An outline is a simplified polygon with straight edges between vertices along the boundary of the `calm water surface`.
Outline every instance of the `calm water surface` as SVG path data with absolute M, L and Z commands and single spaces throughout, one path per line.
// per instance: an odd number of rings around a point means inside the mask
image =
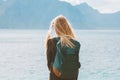
M 0 80 L 48 80 L 49 74 L 49 72 L 46 65 L 46 59 L 45 48 L 44 44 L 46 33 L 48 31 L 44 30 L 0 30 Z M 80 55 L 80 61 L 82 66 L 80 70 L 79 76 L 79 80 L 120 80 L 120 30 L 75 30 L 75 32 L 77 36 L 78 42 L 79 40 L 81 44 Z

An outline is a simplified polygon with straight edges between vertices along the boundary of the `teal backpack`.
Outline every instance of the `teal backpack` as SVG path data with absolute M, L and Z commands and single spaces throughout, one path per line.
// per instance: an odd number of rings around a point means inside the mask
M 61 46 L 61 42 L 59 38 L 55 39 L 57 40 L 56 49 L 56 54 L 55 59 L 53 65 L 54 68 L 60 73 L 59 76 L 61 78 L 65 79 L 72 78 L 76 77 L 76 76 L 78 73 L 78 71 L 81 66 L 80 62 L 79 61 L 79 57 L 80 43 L 78 41 L 71 39 L 71 40 L 75 46 L 74 48 L 69 47 L 65 46 Z

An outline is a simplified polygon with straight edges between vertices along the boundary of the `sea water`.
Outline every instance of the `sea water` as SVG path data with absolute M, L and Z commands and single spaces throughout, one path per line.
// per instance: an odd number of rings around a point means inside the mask
M 45 39 L 47 32 L 47 30 L 0 30 L 0 80 L 49 80 L 49 73 L 46 63 L 46 58 L 45 43 Z M 81 44 L 80 53 L 79 55 L 81 64 L 82 65 L 79 71 L 79 75 L 78 80 L 120 80 L 120 30 L 75 30 L 75 33 L 77 37 L 77 39 L 80 43 Z

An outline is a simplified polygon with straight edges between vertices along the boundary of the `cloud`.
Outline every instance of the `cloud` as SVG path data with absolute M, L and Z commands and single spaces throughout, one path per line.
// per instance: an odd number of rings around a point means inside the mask
M 3 1 L 0 6 L 0 16 L 5 13 L 5 12 L 7 9 L 8 8 L 17 0 L 10 0 L 6 1 L 8 0 L 3 0 Z
M 120 0 L 61 0 L 64 1 L 71 3 L 73 5 L 75 5 L 85 2 L 87 3 L 95 9 L 97 9 L 99 12 L 104 13 L 113 13 L 119 11 L 120 11 Z

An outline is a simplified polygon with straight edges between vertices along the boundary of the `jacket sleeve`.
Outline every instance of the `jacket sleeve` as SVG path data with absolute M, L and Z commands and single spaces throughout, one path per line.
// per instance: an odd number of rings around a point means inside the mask
M 46 52 L 47 60 L 47 66 L 50 72 L 52 66 L 51 65 L 52 61 L 51 57 L 52 59 L 52 43 L 50 38 L 47 43 L 47 48 Z

